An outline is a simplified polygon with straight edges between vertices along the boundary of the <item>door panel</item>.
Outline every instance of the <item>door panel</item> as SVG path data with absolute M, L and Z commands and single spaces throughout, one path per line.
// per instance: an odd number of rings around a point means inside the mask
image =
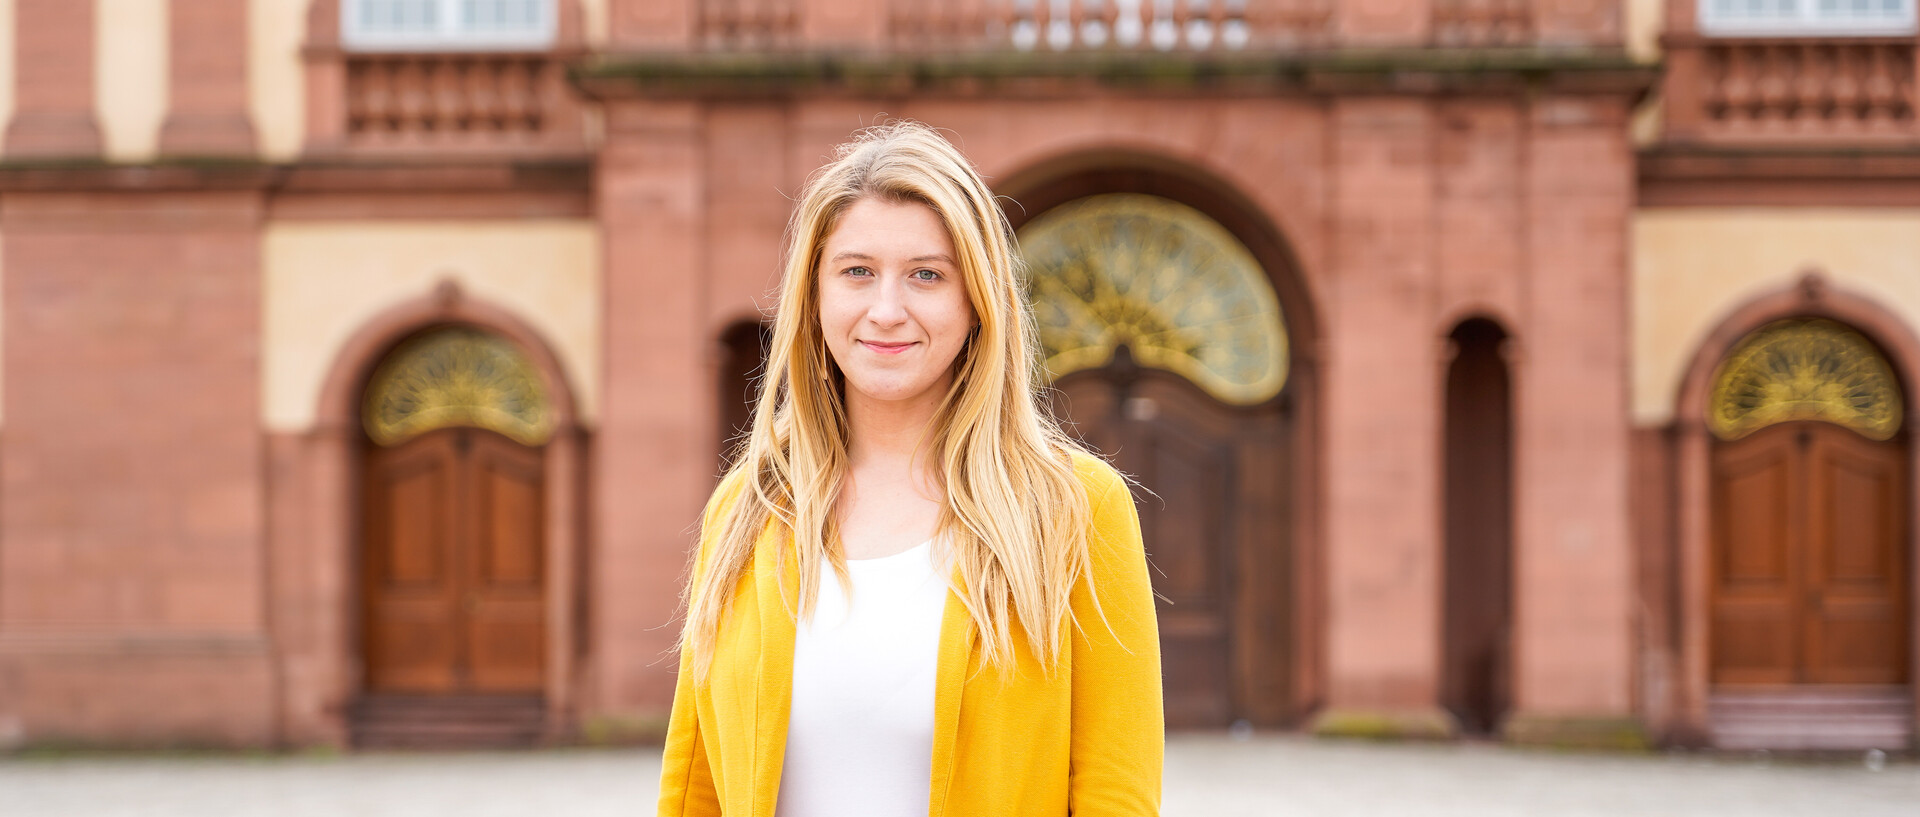
M 1795 435 L 1791 429 L 1776 427 L 1723 446 L 1714 471 L 1714 567 L 1712 681 L 1725 684 L 1772 684 L 1793 682 L 1798 660 L 1795 636 L 1798 571 L 1792 568 L 1794 529 L 1799 515 L 1793 500 L 1797 490 Z
M 477 437 L 470 472 L 477 500 L 476 516 L 485 523 L 476 531 L 474 570 L 469 577 L 469 592 L 473 602 L 467 623 L 473 688 L 489 692 L 539 691 L 544 681 L 545 628 L 542 559 L 542 482 L 539 453 L 490 433 Z
M 373 693 L 540 692 L 544 682 L 545 632 L 542 454 L 492 432 L 465 427 L 432 431 L 391 448 L 371 448 L 365 461 L 363 588 L 365 602 L 363 627 L 367 689 Z
M 365 628 L 367 680 L 370 688 L 381 691 L 436 692 L 454 689 L 458 646 L 454 634 L 459 580 L 451 568 L 458 459 L 447 436 L 417 439 L 413 444 L 369 457 L 365 509 L 367 529 L 364 584 L 367 606 Z
M 1810 592 L 1808 596 L 1806 682 L 1845 684 L 1902 684 L 1907 678 L 1905 472 L 1904 446 L 1875 443 L 1830 425 L 1817 429 L 1809 447 L 1813 524 L 1810 531 Z

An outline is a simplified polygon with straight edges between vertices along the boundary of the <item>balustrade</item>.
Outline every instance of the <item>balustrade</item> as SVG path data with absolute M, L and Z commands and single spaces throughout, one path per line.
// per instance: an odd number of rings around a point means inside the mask
M 1670 134 L 1684 140 L 1733 141 L 1863 141 L 1910 140 L 1920 136 L 1915 126 L 1915 39 L 1908 38 L 1686 39 L 1669 44 L 1674 67 L 1668 76 Z
M 1528 44 L 1533 38 L 1531 0 L 1432 0 L 1433 41 L 1440 46 L 1507 46 Z
M 346 59 L 347 138 L 359 146 L 402 146 L 495 147 L 547 142 L 572 123 L 563 122 L 559 108 L 566 105 L 563 62 L 549 55 L 536 53 L 480 53 L 458 54 L 409 53 L 403 54 L 354 54 Z
M 890 19 L 896 45 L 907 48 L 960 49 L 989 49 L 1026 51 L 1119 50 L 1127 51 L 1236 51 L 1251 48 L 1318 44 L 1326 39 L 1332 17 L 1332 0 L 952 0 L 894 0 Z

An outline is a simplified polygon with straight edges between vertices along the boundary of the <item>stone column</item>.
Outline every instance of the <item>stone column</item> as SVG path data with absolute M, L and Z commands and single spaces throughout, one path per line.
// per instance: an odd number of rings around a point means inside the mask
M 710 274 L 706 237 L 706 110 L 700 102 L 625 100 L 607 102 L 607 138 L 597 166 L 597 208 L 605 242 L 604 305 L 606 317 L 602 419 L 595 439 L 589 583 L 589 668 L 583 705 L 587 726 L 645 725 L 668 712 L 675 678 L 671 648 L 677 636 L 675 614 L 701 508 L 715 484 L 717 423 L 714 340 L 705 318 Z
M 248 53 L 247 0 L 171 0 L 169 26 L 169 112 L 160 134 L 160 152 L 167 156 L 251 156 L 255 150 L 255 136 L 248 106 L 247 83 Z
M 1634 192 L 1634 161 L 1626 125 L 1628 102 L 1620 98 L 1543 96 L 1531 105 L 1526 177 L 1529 337 L 1524 339 L 1525 358 L 1515 381 L 1516 433 L 1514 708 L 1504 729 L 1509 738 L 1524 743 L 1638 745 L 1645 739 L 1632 715 L 1633 582 L 1627 487 L 1629 457 L 1627 251 Z
M 1442 529 L 1439 512 L 1441 332 L 1432 325 L 1436 297 L 1433 252 L 1433 114 L 1425 98 L 1368 97 L 1341 99 L 1333 104 L 1333 269 L 1327 369 L 1327 706 L 1313 724 L 1316 731 L 1330 734 L 1444 736 L 1455 731 L 1454 720 L 1437 706 L 1441 624 Z
M 15 110 L 6 134 L 5 151 L 9 158 L 72 157 L 98 157 L 104 147 L 95 114 L 94 71 L 94 3 L 90 0 L 15 0 Z

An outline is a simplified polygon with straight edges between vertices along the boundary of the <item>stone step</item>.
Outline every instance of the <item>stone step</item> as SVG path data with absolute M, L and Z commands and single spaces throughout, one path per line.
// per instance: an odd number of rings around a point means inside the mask
M 1709 737 L 1717 748 L 1740 750 L 1828 751 L 1901 750 L 1912 747 L 1914 704 L 1907 689 L 1894 687 L 1844 687 L 1834 688 L 1717 691 L 1708 700 Z
M 544 729 L 546 713 L 544 702 L 537 696 L 450 696 L 384 695 L 364 697 L 350 708 L 350 721 L 353 743 L 357 748 L 458 750 L 473 749 L 529 748 L 538 745 Z

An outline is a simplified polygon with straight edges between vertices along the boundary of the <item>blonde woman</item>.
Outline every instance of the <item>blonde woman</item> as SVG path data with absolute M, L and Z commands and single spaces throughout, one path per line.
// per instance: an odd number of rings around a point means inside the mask
M 665 752 L 659 814 L 806 817 L 1150 815 L 1158 812 L 1164 740 L 1155 610 L 1129 486 L 1108 466 L 1069 440 L 1036 404 L 1037 346 L 1006 221 L 980 176 L 951 145 L 923 125 L 898 124 L 866 131 L 809 181 L 790 226 L 787 268 L 752 433 L 706 509 L 687 599 L 679 678 Z

